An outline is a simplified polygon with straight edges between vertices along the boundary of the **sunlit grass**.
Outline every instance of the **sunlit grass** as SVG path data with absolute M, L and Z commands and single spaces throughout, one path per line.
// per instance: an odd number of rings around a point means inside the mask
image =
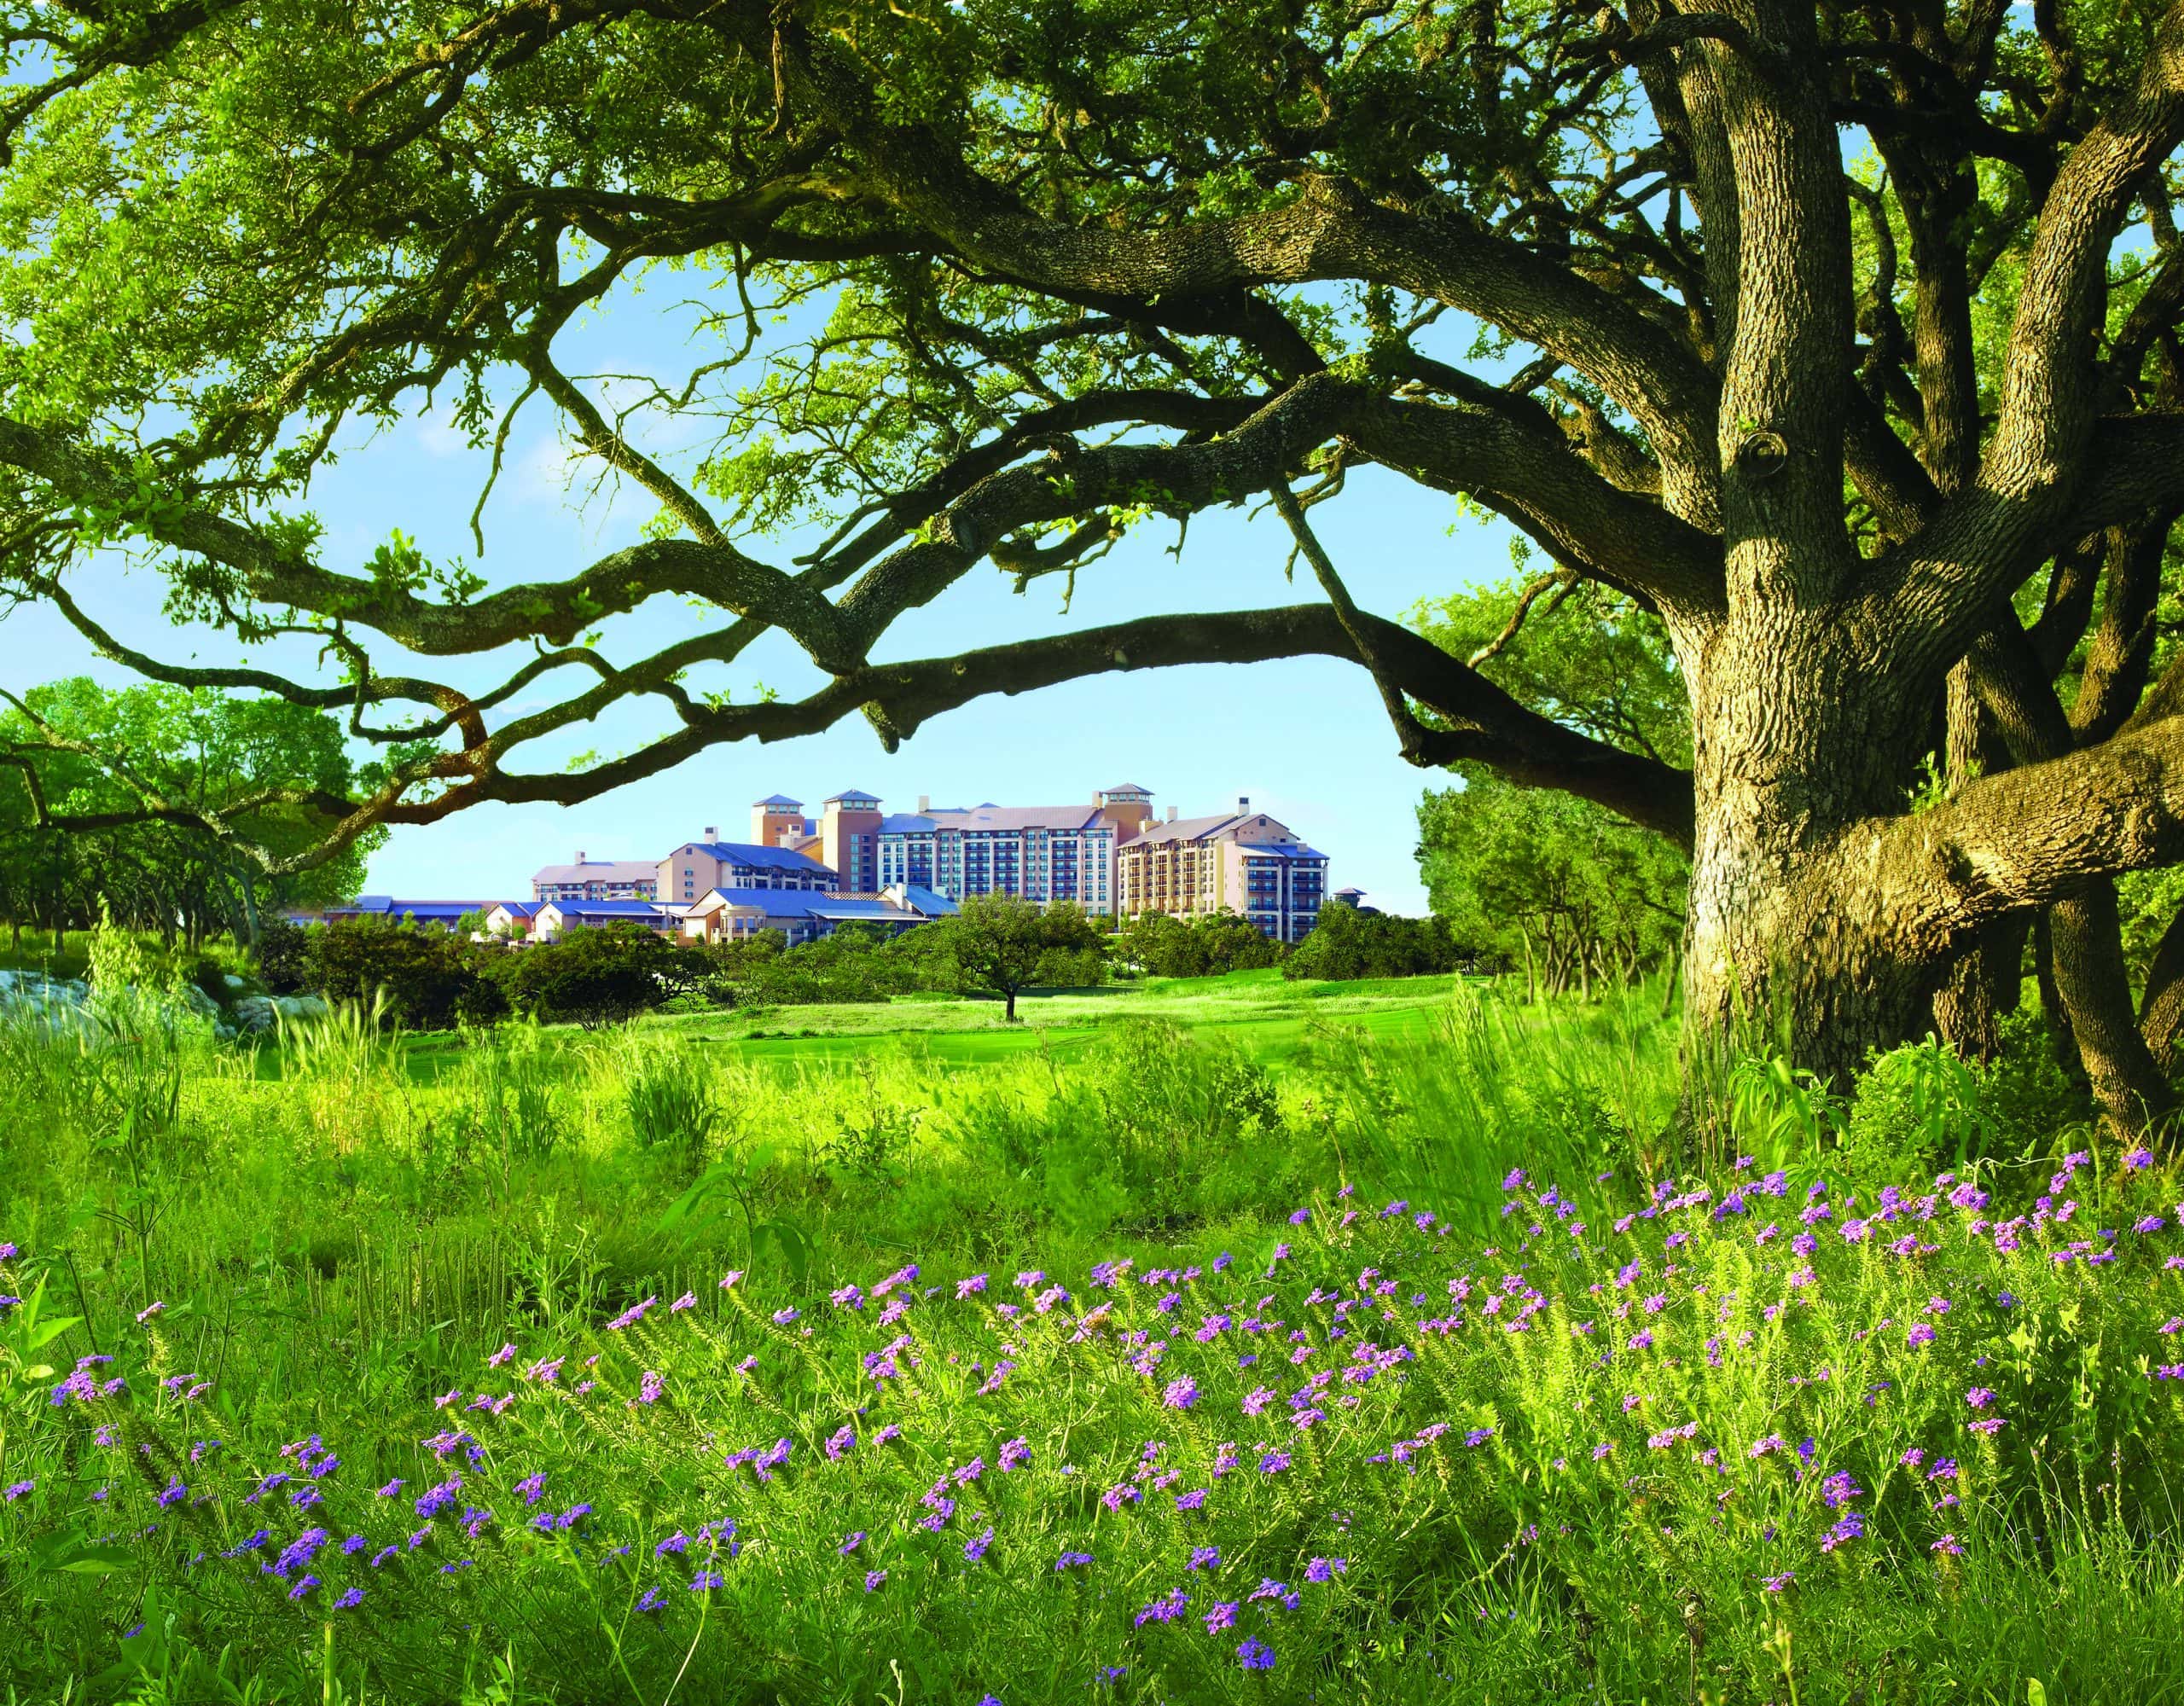
M 0 1487 L 30 1486 L 0 1507 L 0 1672 L 21 1699 L 1121 1700 L 2131 1700 L 2178 1698 L 2180 1422 L 2174 1179 L 2105 1152 L 2053 1182 L 2022 1164 L 1952 1179 L 1844 1177 L 1753 1089 L 1735 1113 L 1777 1147 L 1740 1169 L 1677 1150 L 1674 1047 L 1653 990 L 1584 1008 L 1526 1008 L 1459 991 L 1414 1036 L 1316 1021 L 1269 1057 L 1216 1024 L 1105 1026 L 1088 1046 L 965 1064 L 917 1036 L 782 1065 L 654 1026 L 590 1036 L 514 1027 L 451 1047 L 429 1079 L 357 1014 L 287 1039 L 276 1076 L 188 1036 L 148 1032 L 130 1045 L 1 1036 L 15 1100 L 0 1134 L 0 1291 L 27 1299 L 0 1320 Z

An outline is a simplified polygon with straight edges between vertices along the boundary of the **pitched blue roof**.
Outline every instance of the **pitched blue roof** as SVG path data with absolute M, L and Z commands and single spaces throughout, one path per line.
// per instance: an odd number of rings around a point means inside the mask
M 915 915 L 889 903 L 877 900 L 845 899 L 817 895 L 809 910 L 810 915 L 833 920 L 868 920 L 913 921 Z
M 694 844 L 716 860 L 755 868 L 791 870 L 801 873 L 822 873 L 830 869 L 800 854 L 787 849 L 755 844 L 716 843 Z
M 724 888 L 713 891 L 731 905 L 758 909 L 772 918 L 821 918 L 835 920 L 860 919 L 914 921 L 915 915 L 880 900 L 835 897 L 821 892 L 750 888 Z
M 879 798 L 860 790 L 853 789 L 828 797 L 827 803 L 864 802 L 876 804 L 880 803 Z
M 932 833 L 938 827 L 936 821 L 929 816 L 915 814 L 891 814 L 883 817 L 879 832 L 883 834 Z
M 569 900 L 539 902 L 539 908 L 552 907 L 564 916 L 601 916 L 620 918 L 655 919 L 665 915 L 663 907 L 654 902 L 630 900 Z
M 911 907 L 922 913 L 935 915 L 957 914 L 961 909 L 956 902 L 931 889 L 915 885 L 904 885 L 903 890 L 906 900 Z
M 778 806 L 800 809 L 803 802 L 777 793 L 753 803 L 761 806 Z
M 335 913 L 384 914 L 396 917 L 407 916 L 428 919 L 456 918 L 469 911 L 487 911 L 495 902 L 488 901 L 452 900 L 404 900 L 386 896 L 363 895 L 349 906 L 328 908 Z
M 775 917 L 801 917 L 809 915 L 814 905 L 823 902 L 826 897 L 817 891 L 735 887 L 720 887 L 708 892 L 719 894 L 730 905 L 758 908 Z
M 510 900 L 494 903 L 488 910 L 504 908 L 513 915 L 529 917 L 535 914 L 541 906 L 549 902 L 532 901 Z
M 1242 843 L 1240 849 L 1246 856 L 1263 856 L 1288 859 L 1324 862 L 1328 856 L 1306 845 L 1297 844 Z

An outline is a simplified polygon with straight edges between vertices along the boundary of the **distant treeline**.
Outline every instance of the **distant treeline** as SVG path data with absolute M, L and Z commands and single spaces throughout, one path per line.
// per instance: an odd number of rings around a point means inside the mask
M 717 944 L 677 942 L 635 923 L 572 931 L 556 942 L 518 947 L 456 930 L 369 916 L 307 926 L 272 920 L 260 927 L 259 972 L 274 993 L 316 992 L 346 1000 L 384 1000 L 393 1019 L 417 1029 L 491 1024 L 512 1015 L 598 1026 L 659 1008 L 746 1007 L 883 1001 L 906 994 L 997 994 L 1009 1005 L 1024 988 L 1091 988 L 1121 976 L 1196 977 L 1277 966 L 1289 978 L 1350 979 L 1487 968 L 1483 956 L 1458 947 L 1438 920 L 1398 918 L 1333 904 L 1304 943 L 1293 948 L 1271 940 L 1237 914 L 1219 912 L 1187 922 L 1163 915 L 1144 916 L 1110 935 L 1073 905 L 1048 906 L 998 896 L 973 897 L 958 914 L 890 937 L 875 927 L 848 924 L 822 939 L 791 948 L 777 931 Z

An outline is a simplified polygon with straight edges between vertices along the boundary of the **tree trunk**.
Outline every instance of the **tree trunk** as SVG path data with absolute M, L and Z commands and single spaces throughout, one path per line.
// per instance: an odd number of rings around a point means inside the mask
M 2150 966 L 2140 1007 L 2139 1025 L 2157 1066 L 2165 1074 L 2176 1069 L 2180 1033 L 2184 1033 L 2184 912 L 2180 912 L 2165 931 Z
M 1013 1024 L 1016 1019 L 1016 989 L 1012 986 L 1004 990 L 1005 1006 L 1004 1022 Z
M 1935 1028 L 1941 1039 L 1964 1059 L 1989 1061 L 2000 1053 L 2000 1018 L 2017 1007 L 2027 920 L 2009 918 L 1978 931 L 1970 948 L 1949 970 L 1932 1001 Z M 2010 767 L 2011 755 L 1995 715 L 1981 699 L 1972 659 L 1960 660 L 1949 675 L 1945 696 L 1944 774 L 1951 791 Z
M 1697 819 L 1684 955 L 1687 1047 L 1718 1059 L 1745 1050 L 1777 1053 L 1845 1088 L 1872 1049 L 1890 1047 L 1925 1028 L 1938 969 L 1892 925 L 1882 884 L 1860 879 L 1856 849 L 1840 845 L 1841 833 L 1862 819 L 1902 813 L 1925 720 L 1896 695 L 1860 678 L 1855 642 L 1831 615 L 1810 620 L 1777 607 L 1755 610 L 1747 625 L 1733 612 L 1693 680 Z
M 2054 981 L 2071 1023 L 2095 1100 L 2110 1123 L 2122 1134 L 2135 1134 L 2165 1120 L 2174 1104 L 2169 1082 L 2155 1062 L 2132 1010 L 2112 881 L 2102 879 L 2080 896 L 2058 902 L 2051 910 Z
M 2050 1028 L 2053 1054 L 2057 1063 L 2074 1082 L 2082 1085 L 2086 1076 L 2068 1011 L 2055 978 L 2053 932 L 2050 911 L 2043 908 L 2036 920 L 2033 932 L 2035 971 L 2042 1010 Z
M 2024 946 L 2030 926 L 2029 919 L 2017 918 L 1999 921 L 1979 931 L 1972 949 L 1957 961 L 1933 999 L 1935 1027 L 1940 1038 L 1965 1059 L 1990 1061 L 2000 1053 L 2000 1019 L 2018 1007 Z

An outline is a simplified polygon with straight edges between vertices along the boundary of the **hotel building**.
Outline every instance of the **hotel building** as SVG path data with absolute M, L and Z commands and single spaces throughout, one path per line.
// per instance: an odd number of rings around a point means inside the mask
M 837 873 L 805 852 L 777 844 L 719 842 L 717 828 L 708 827 L 703 840 L 682 844 L 656 866 L 657 898 L 665 902 L 692 905 L 712 890 L 762 889 L 826 892 L 838 889 Z
M 574 864 L 544 867 L 533 875 L 533 901 L 556 900 L 643 900 L 656 897 L 659 868 L 657 861 L 589 861 L 584 851 L 578 850 Z
M 1275 820 L 1251 811 L 1248 798 L 1241 798 L 1233 814 L 1152 823 L 1120 846 L 1117 868 L 1118 910 L 1124 920 L 1152 911 L 1187 919 L 1225 909 L 1238 913 L 1275 940 L 1300 942 L 1316 924 L 1324 897 L 1327 859 Z
M 1037 902 L 1074 901 L 1092 914 L 1114 914 L 1117 848 L 1151 816 L 1150 795 L 1141 788 L 1126 786 L 1103 791 L 1089 804 L 1042 807 L 1004 807 L 988 803 L 970 808 L 934 808 L 922 797 L 915 813 L 879 815 L 868 796 L 854 797 L 870 814 L 857 820 L 857 832 L 873 837 L 878 885 L 906 885 L 929 889 L 952 900 L 996 891 Z

